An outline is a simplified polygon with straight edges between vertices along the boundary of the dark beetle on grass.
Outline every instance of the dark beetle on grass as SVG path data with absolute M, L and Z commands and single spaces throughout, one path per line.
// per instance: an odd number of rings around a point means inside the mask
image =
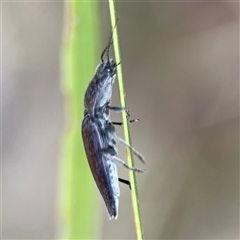
M 110 102 L 112 94 L 112 89 L 115 79 L 117 65 L 114 60 L 109 58 L 109 50 L 112 44 L 112 37 L 101 55 L 101 61 L 96 70 L 96 72 L 85 93 L 84 102 L 84 118 L 82 122 L 82 137 L 86 154 L 92 174 L 99 190 L 105 202 L 109 215 L 110 219 L 117 218 L 120 192 L 118 181 L 128 184 L 130 186 L 129 181 L 119 178 L 118 179 L 117 167 L 116 163 L 118 163 L 133 171 L 140 172 L 146 172 L 136 168 L 131 168 L 122 160 L 117 157 L 117 142 L 121 143 L 127 147 L 145 164 L 144 158 L 135 149 L 130 146 L 122 139 L 117 136 L 116 137 L 114 123 L 119 125 L 122 123 L 115 123 L 110 121 L 110 110 L 117 111 L 125 111 L 125 109 L 121 107 L 114 107 L 110 106 Z M 106 56 L 106 60 L 104 60 L 105 54 Z

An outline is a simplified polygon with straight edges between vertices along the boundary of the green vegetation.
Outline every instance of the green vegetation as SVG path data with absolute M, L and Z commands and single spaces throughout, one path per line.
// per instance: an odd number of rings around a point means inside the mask
M 63 148 L 61 169 L 60 174 L 60 212 L 61 216 L 60 229 L 61 238 L 76 239 L 93 239 L 97 231 L 98 219 L 100 212 L 96 196 L 97 192 L 90 171 L 86 157 L 81 137 L 81 124 L 84 109 L 83 104 L 84 94 L 88 84 L 92 77 L 99 60 L 100 52 L 100 45 L 99 41 L 100 37 L 99 25 L 100 21 L 99 6 L 99 2 L 80 1 L 78 2 L 66 2 L 66 11 L 65 28 L 62 52 L 62 88 L 65 98 L 65 107 L 67 124 L 62 144 Z

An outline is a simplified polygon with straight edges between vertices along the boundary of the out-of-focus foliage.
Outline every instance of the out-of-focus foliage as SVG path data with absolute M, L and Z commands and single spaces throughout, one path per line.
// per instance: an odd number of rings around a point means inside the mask
M 61 171 L 59 178 L 61 191 L 60 200 L 61 206 L 60 210 L 62 214 L 59 228 L 60 232 L 60 237 L 71 239 L 91 239 L 95 237 L 96 232 L 98 225 L 100 211 L 98 207 L 98 200 L 96 197 L 96 191 L 86 158 L 81 137 L 81 132 L 80 127 L 83 116 L 84 107 L 83 104 L 84 94 L 88 84 L 93 75 L 93 72 L 99 59 L 99 30 L 99 2 L 90 2 L 80 1 L 78 2 L 67 2 L 66 7 L 65 26 L 64 39 L 62 51 L 62 62 L 61 66 L 63 71 L 62 88 L 66 99 L 65 110 L 67 121 L 67 126 L 63 141 L 63 151 Z

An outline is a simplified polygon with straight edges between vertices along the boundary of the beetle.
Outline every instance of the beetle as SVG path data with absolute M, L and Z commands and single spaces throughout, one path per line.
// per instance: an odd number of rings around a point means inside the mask
M 118 107 L 114 107 L 110 106 L 110 102 L 112 94 L 112 89 L 115 79 L 117 65 L 114 60 L 109 58 L 109 50 L 112 44 L 112 36 L 108 44 L 101 54 L 101 61 L 97 68 L 94 76 L 87 88 L 84 99 L 84 107 L 85 107 L 81 130 L 83 142 L 86 154 L 91 171 L 97 186 L 103 198 L 109 214 L 110 219 L 117 218 L 120 192 L 118 181 L 129 184 L 129 181 L 119 178 L 118 179 L 117 167 L 116 163 L 121 164 L 130 170 L 138 172 L 145 172 L 144 170 L 129 167 L 125 162 L 117 157 L 118 152 L 116 143 L 118 142 L 129 148 L 143 163 L 145 163 L 144 158 L 134 148 L 129 145 L 122 139 L 117 136 L 115 132 L 114 122 L 111 122 L 110 117 L 110 110 L 117 111 L 124 111 L 126 108 Z M 106 54 L 106 60 L 103 59 Z
M 89 165 L 98 188 L 105 202 L 110 218 L 117 218 L 118 212 L 118 208 L 120 192 L 118 182 L 119 180 L 127 184 L 126 180 L 118 179 L 118 176 L 116 162 L 121 164 L 130 170 L 138 172 L 143 172 L 145 171 L 135 168 L 131 168 L 122 160 L 117 157 L 117 151 L 116 142 L 123 140 L 116 136 L 114 127 L 110 120 L 102 118 L 98 118 L 97 120 L 88 113 L 83 119 L 82 128 L 82 136 L 87 157 Z M 138 155 L 135 149 L 128 145 L 133 152 Z

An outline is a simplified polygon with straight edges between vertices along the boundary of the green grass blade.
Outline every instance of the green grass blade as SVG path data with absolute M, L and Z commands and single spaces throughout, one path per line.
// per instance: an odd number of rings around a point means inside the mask
M 132 199 L 133 207 L 135 222 L 137 238 L 140 240 L 140 239 L 144 239 L 144 235 L 141 217 L 139 202 L 138 190 L 137 185 L 135 172 L 131 171 L 129 171 L 132 190 Z M 114 0 L 109 0 L 109 4 L 110 14 L 112 29 L 114 29 L 113 34 L 113 42 L 116 62 L 118 63 L 121 62 L 120 50 L 118 37 L 118 33 L 116 23 L 116 16 L 115 11 Z M 127 105 L 126 98 L 126 94 L 123 79 L 122 68 L 122 64 L 118 65 L 117 74 L 119 87 L 120 101 L 122 107 L 126 107 Z M 122 115 L 123 120 L 123 124 L 125 140 L 127 143 L 131 145 L 131 140 L 129 124 L 129 123 L 126 115 L 124 111 Z M 128 149 L 127 148 L 127 153 L 128 163 L 130 167 L 134 167 L 134 163 L 133 156 L 132 152 Z
M 93 76 L 96 66 L 99 61 L 100 33 L 99 29 L 100 15 L 99 2 L 95 1 L 89 2 L 83 1 L 73 2 L 65 2 L 66 9 L 65 31 L 62 49 L 61 63 L 62 77 L 62 88 L 65 98 L 65 111 L 67 124 L 63 139 L 59 182 L 60 180 L 60 194 L 59 198 L 60 204 L 60 225 L 59 230 L 61 238 L 70 239 L 94 239 L 99 224 L 98 219 L 100 212 L 96 196 L 97 192 L 87 161 L 81 137 L 81 124 L 84 109 L 83 104 L 84 94 L 88 84 Z

